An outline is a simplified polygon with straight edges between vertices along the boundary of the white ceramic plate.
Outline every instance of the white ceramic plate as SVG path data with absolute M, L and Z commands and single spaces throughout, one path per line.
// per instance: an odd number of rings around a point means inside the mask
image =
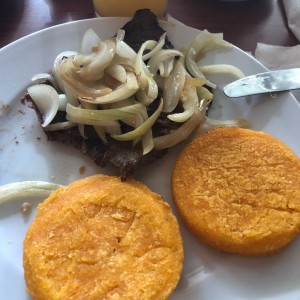
M 53 61 L 57 54 L 65 50 L 78 50 L 84 32 L 89 28 L 95 29 L 104 39 L 114 34 L 128 19 L 124 18 L 106 18 L 77 21 L 50 28 L 30 35 L 15 42 L 0 50 L 0 76 L 1 80 L 0 101 L 2 108 L 0 112 L 0 184 L 26 180 L 42 180 L 66 184 L 76 179 L 97 173 L 113 174 L 117 171 L 109 168 L 103 169 L 96 166 L 86 157 L 64 145 L 47 142 L 32 110 L 20 104 L 20 99 L 30 82 L 31 76 L 37 73 L 50 71 Z M 299 238 L 279 254 L 266 258 L 244 258 L 217 252 L 203 245 L 186 230 L 179 219 L 184 240 L 185 258 L 184 269 L 180 282 L 171 299 L 224 299 L 300 299 L 300 262 L 299 258 L 300 246 Z M 254 128 L 270 133 L 287 143 L 296 153 L 300 156 L 300 105 L 290 93 L 281 93 L 274 99 L 269 95 L 248 97 L 247 99 L 232 100 L 223 96 L 222 87 L 233 78 L 219 76 L 212 79 L 218 84 L 214 104 L 210 115 L 218 119 L 245 118 L 252 122 Z M 28 215 L 21 214 L 20 209 L 23 200 L 2 204 L 0 210 L 0 298 L 6 300 L 17 300 L 30 299 L 25 290 L 22 265 L 22 242 L 27 229 L 34 216 L 35 209 Z M 136 177 L 156 192 L 160 193 L 176 212 L 172 199 L 170 187 L 170 179 L 172 167 L 177 154 L 182 146 L 178 146 L 170 151 L 163 159 L 137 172 Z M 263 71 L 263 67 L 249 55 L 234 46 L 231 50 L 215 51 L 206 56 L 202 63 L 228 63 L 237 66 L 247 75 Z M 181 48 L 186 47 L 198 31 L 173 20 L 162 24 L 175 47 Z M 40 199 L 25 199 L 35 205 Z M 82 165 L 85 171 L 81 173 Z

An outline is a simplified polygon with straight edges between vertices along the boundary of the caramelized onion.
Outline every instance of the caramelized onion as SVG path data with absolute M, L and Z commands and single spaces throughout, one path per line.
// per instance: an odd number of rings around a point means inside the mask
M 116 120 L 120 120 L 125 119 L 133 115 L 138 114 L 141 110 L 143 105 L 139 103 L 121 108 L 111 109 L 98 110 L 90 109 L 84 109 L 79 107 L 75 107 L 68 103 L 66 111 L 67 113 L 67 119 L 71 120 L 71 121 L 83 124 L 99 126 L 99 125 L 106 126 L 114 126 Z
M 142 136 L 148 132 L 150 130 L 160 114 L 162 109 L 163 103 L 163 101 L 162 98 L 159 106 L 155 112 L 141 125 L 135 129 L 126 133 L 119 135 L 113 135 L 112 137 L 120 141 L 128 141 L 136 139 L 138 137 Z
M 156 74 L 159 68 L 159 66 L 162 62 L 171 58 L 180 57 L 184 55 L 179 51 L 175 49 L 162 49 L 154 54 L 150 59 L 148 63 L 150 73 L 154 75 Z
M 127 72 L 127 81 L 111 92 L 99 97 L 78 96 L 78 99 L 82 101 L 97 104 L 104 104 L 111 103 L 123 100 L 131 96 L 138 90 L 138 86 L 137 81 L 135 75 L 131 72 Z
M 160 38 L 158 42 L 156 44 L 154 48 L 150 51 L 142 56 L 143 61 L 145 61 L 152 57 L 152 56 L 160 50 L 161 50 L 164 44 L 165 44 L 166 32 L 160 37 Z
M 199 102 L 197 93 L 196 88 L 190 85 L 185 84 L 184 88 L 181 95 L 181 100 L 184 110 L 184 111 L 180 113 L 176 113 L 168 115 L 169 119 L 175 122 L 180 122 L 182 123 L 186 121 L 194 114 L 197 109 L 197 107 Z
M 122 65 L 118 64 L 114 64 L 109 66 L 108 66 L 105 71 L 111 76 L 121 83 L 125 83 L 127 78 L 126 70 L 125 69 Z
M 176 107 L 179 101 L 185 81 L 186 71 L 183 65 L 183 61 L 179 58 L 175 63 L 173 70 L 171 71 L 170 76 L 167 77 L 165 81 L 165 86 L 163 92 L 163 97 L 164 101 L 163 112 L 172 112 Z
M 61 77 L 63 80 L 65 82 L 76 91 L 76 94 L 81 96 L 82 97 L 101 97 L 101 96 L 109 94 L 112 90 L 104 84 L 100 82 L 97 81 L 92 83 L 88 83 L 81 80 L 76 72 L 73 67 L 72 60 L 70 59 L 66 59 L 61 65 Z
M 198 78 L 202 78 L 206 80 L 206 85 L 215 89 L 216 85 L 207 80 L 204 75 L 199 68 L 196 62 L 202 57 L 209 51 L 216 49 L 223 48 L 228 48 L 232 46 L 223 40 L 223 34 L 215 34 L 211 33 L 206 30 L 204 30 L 193 40 L 188 49 L 186 53 L 186 65 L 188 70 L 192 76 Z
M 177 129 L 168 135 L 156 137 L 154 139 L 154 148 L 158 150 L 164 149 L 172 147 L 176 145 L 187 138 L 193 131 L 199 127 L 204 120 L 206 111 L 206 104 L 204 100 L 201 100 L 196 111 L 192 117 Z
M 55 58 L 54 64 L 52 70 L 53 75 L 56 82 L 61 91 L 65 92 L 64 88 L 64 84 L 63 81 L 61 77 L 60 70 L 61 65 L 64 61 L 66 59 L 70 57 L 73 57 L 78 54 L 76 51 L 65 51 L 61 53 Z
M 78 72 L 80 76 L 83 80 L 88 80 L 94 81 L 102 78 L 103 73 L 106 67 L 109 65 L 113 58 L 115 53 L 115 40 L 108 40 L 104 41 L 100 41 L 98 48 L 99 49 L 95 56 L 94 52 L 91 55 L 91 62 L 81 68 Z

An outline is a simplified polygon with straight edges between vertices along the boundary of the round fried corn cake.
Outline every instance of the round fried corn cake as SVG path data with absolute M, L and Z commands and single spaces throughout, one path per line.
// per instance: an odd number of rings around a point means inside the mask
M 27 288 L 33 299 L 49 300 L 56 299 L 167 299 L 178 283 L 182 269 L 183 259 L 183 250 L 182 241 L 177 221 L 168 205 L 162 201 L 161 197 L 148 189 L 145 185 L 133 180 L 122 182 L 119 178 L 101 175 L 96 175 L 77 181 L 55 192 L 38 207 L 37 215 L 26 235 L 24 242 L 23 262 Z
M 238 128 L 219 128 L 201 134 L 183 149 L 176 162 L 172 177 L 172 187 L 175 203 L 183 219 L 192 232 L 208 245 L 222 251 L 241 255 L 258 256 L 271 254 L 283 248 L 294 239 L 299 232 L 300 220 L 300 159 L 282 142 L 267 134 L 251 130 Z

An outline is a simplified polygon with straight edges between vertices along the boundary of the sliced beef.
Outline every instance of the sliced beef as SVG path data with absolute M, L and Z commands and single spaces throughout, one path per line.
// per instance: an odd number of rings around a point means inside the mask
M 125 36 L 124 41 L 129 45 L 137 52 L 142 44 L 144 42 L 148 40 L 158 40 L 165 32 L 160 26 L 157 19 L 156 15 L 148 9 L 141 9 L 136 12 L 132 20 L 127 23 L 123 28 L 125 31 Z M 167 37 L 166 42 L 163 48 L 174 48 Z
M 122 180 L 131 177 L 138 166 L 152 162 L 162 157 L 167 151 L 151 151 L 148 155 L 143 155 L 140 147 L 133 148 L 131 142 L 120 142 L 108 137 L 109 143 L 109 147 L 103 144 L 99 139 L 91 126 L 86 126 L 85 133 L 88 137 L 87 139 L 83 139 L 79 133 L 77 127 L 62 131 L 45 132 L 48 140 L 60 142 L 71 145 L 82 152 L 84 154 L 90 157 L 95 163 L 101 167 L 106 167 L 110 162 L 119 169 L 119 175 Z

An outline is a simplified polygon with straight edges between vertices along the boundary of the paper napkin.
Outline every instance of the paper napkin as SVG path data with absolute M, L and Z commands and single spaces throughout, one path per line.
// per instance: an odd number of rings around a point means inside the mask
M 288 22 L 288 25 L 291 30 L 294 34 L 300 43 L 300 1 L 298 0 L 283 0 L 285 10 Z
M 283 0 L 285 10 L 288 22 L 289 27 L 299 41 L 299 45 L 288 47 L 258 43 L 254 54 L 257 59 L 266 66 L 270 70 L 293 68 L 300 67 L 300 0 Z M 296 98 L 300 101 L 300 90 L 296 90 L 292 92 Z

